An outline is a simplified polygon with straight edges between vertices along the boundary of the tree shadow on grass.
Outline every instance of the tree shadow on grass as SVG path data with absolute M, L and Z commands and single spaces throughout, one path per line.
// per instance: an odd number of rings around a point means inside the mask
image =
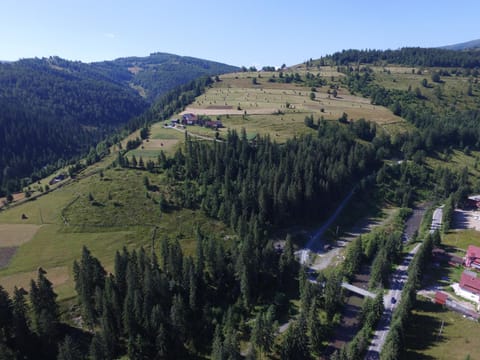
M 424 351 L 435 346 L 437 344 L 446 340 L 444 336 L 440 333 L 440 329 L 442 328 L 442 322 L 437 318 L 428 314 L 429 313 L 442 313 L 447 311 L 446 309 L 437 304 L 427 301 L 418 301 L 418 305 L 416 307 L 420 312 L 413 313 L 408 326 L 405 332 L 406 349 L 404 359 L 435 359 L 432 357 L 424 354 L 420 354 L 419 351 Z M 444 322 L 443 326 L 447 326 L 448 322 Z

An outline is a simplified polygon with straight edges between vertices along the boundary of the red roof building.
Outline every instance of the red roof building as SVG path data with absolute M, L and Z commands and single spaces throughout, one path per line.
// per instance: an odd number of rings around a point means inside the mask
M 480 295 L 480 278 L 477 278 L 476 274 L 470 271 L 464 271 L 462 274 L 459 285 L 460 285 L 460 288 L 476 295 Z
M 187 113 L 183 115 L 182 116 L 182 124 L 189 125 L 195 125 L 198 121 L 198 116 L 192 113 Z
M 434 299 L 435 303 L 443 305 L 445 305 L 448 298 L 448 294 L 447 294 L 443 292 L 438 291 L 435 293 L 435 297 Z
M 473 245 L 469 245 L 467 249 L 467 252 L 465 258 L 465 266 L 473 268 L 480 269 L 480 247 L 475 246 Z

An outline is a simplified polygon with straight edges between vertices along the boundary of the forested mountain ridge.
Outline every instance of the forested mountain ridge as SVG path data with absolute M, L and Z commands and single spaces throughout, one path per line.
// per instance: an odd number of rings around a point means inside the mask
M 205 75 L 212 76 L 230 72 L 239 71 L 238 67 L 227 65 L 222 63 L 189 57 L 157 52 L 153 53 L 146 57 L 131 57 L 119 58 L 112 61 L 97 62 L 90 64 L 95 68 L 100 69 L 117 81 L 126 81 L 132 86 L 145 92 L 146 99 L 151 102 L 167 91 L 179 85 L 185 84 L 192 80 Z
M 87 64 L 64 60 L 56 57 L 40 59 L 26 59 L 11 63 L 0 65 L 0 96 L 5 99 L 20 103 L 25 107 L 35 112 L 40 111 L 48 114 L 51 118 L 61 120 L 68 120 L 85 125 L 101 126 L 106 125 L 117 125 L 125 122 L 130 118 L 143 112 L 147 107 L 147 103 L 134 91 L 115 80 L 109 74 Z
M 30 177 L 33 172 L 42 170 L 47 165 L 57 163 L 85 153 L 89 147 L 95 144 L 120 125 L 125 123 L 134 116 L 138 116 L 147 109 L 148 105 L 135 91 L 115 81 L 106 74 L 87 64 L 67 61 L 59 58 L 46 58 L 42 59 L 26 59 L 15 62 L 0 64 L 0 166 L 3 170 L 0 176 L 0 194 L 18 190 L 21 178 Z
M 318 60 L 319 65 L 345 65 L 353 63 L 366 64 L 375 64 L 379 65 L 386 64 L 392 64 L 412 66 L 439 67 L 459 67 L 471 69 L 480 66 L 480 52 L 472 50 L 458 51 L 435 48 L 407 47 L 395 50 L 363 50 L 349 49 L 326 56 Z M 313 61 L 314 65 L 317 62 Z
M 138 58 L 134 57 L 90 64 L 62 59 L 58 57 L 27 59 L 0 64 L 0 169 L 0 196 L 20 189 L 20 178 L 29 178 L 33 172 L 46 172 L 45 166 L 54 164 L 55 168 L 73 157 L 83 154 L 117 128 L 142 113 L 161 95 L 202 75 L 214 75 L 233 70 L 237 68 L 218 63 L 166 54 L 153 54 L 148 57 Z M 148 98 L 142 97 L 137 89 Z
M 479 39 L 468 41 L 466 42 L 443 46 L 440 48 L 451 50 L 455 50 L 459 51 L 473 49 L 477 49 L 477 51 L 480 47 L 480 39 Z

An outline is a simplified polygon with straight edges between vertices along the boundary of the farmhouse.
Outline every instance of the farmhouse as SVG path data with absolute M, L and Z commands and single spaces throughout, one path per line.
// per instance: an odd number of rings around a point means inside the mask
M 480 247 L 475 246 L 473 245 L 469 245 L 467 249 L 466 255 L 464 261 L 466 266 L 471 268 L 480 269 Z
M 183 115 L 182 116 L 182 124 L 187 125 L 195 125 L 198 121 L 198 116 L 192 113 L 187 113 Z
M 464 298 L 474 302 L 478 304 L 480 303 L 480 280 L 475 273 L 471 271 L 465 270 L 461 276 L 460 282 L 457 286 L 453 286 L 455 293 L 456 294 Z

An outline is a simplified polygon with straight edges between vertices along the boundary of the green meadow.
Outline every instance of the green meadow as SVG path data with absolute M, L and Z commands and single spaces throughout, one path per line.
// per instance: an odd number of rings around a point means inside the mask
M 162 212 L 158 203 L 160 194 L 169 200 L 169 194 L 162 175 L 152 174 L 145 171 L 112 168 L 104 170 L 102 175 L 96 174 L 74 182 L 33 201 L 29 201 L 5 211 L 0 212 L 0 224 L 36 224 L 41 226 L 32 239 L 20 245 L 6 268 L 0 269 L 0 284 L 10 291 L 16 286 L 29 287 L 30 279 L 36 277 L 36 271 L 40 266 L 47 271 L 47 275 L 54 285 L 61 301 L 74 297 L 74 286 L 72 274 L 72 265 L 74 260 L 79 258 L 84 245 L 90 249 L 93 255 L 99 258 L 108 271 L 112 271 L 115 252 L 126 246 L 129 250 L 138 249 L 143 246 L 151 251 L 152 243 L 156 252 L 159 248 L 158 244 L 163 238 L 178 239 L 185 253 L 193 255 L 195 247 L 195 230 L 198 226 L 203 233 L 213 233 L 219 236 L 231 235 L 230 230 L 221 223 L 205 217 L 201 212 L 187 209 L 172 209 Z M 150 191 L 144 186 L 145 176 L 150 180 Z M 22 221 L 22 214 L 29 218 Z M 152 242 L 155 227 L 155 238 Z

